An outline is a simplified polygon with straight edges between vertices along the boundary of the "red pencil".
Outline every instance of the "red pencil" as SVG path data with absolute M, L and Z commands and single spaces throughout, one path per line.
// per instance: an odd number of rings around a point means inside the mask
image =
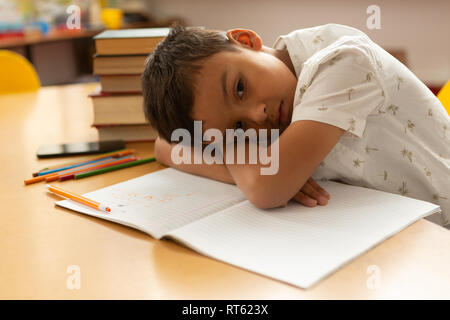
M 118 161 L 113 158 L 102 160 L 101 160 L 95 163 L 92 163 L 81 166 L 57 172 L 49 176 L 45 175 L 42 175 L 46 177 L 45 180 L 47 182 L 55 181 L 59 179 L 59 177 L 65 175 L 73 173 L 81 172 L 83 170 L 89 169 L 93 167 L 97 167 L 97 166 L 116 161 Z M 39 178 L 40 177 L 36 177 L 35 179 Z
M 98 162 L 86 164 L 81 166 L 64 170 L 56 172 L 46 174 L 29 179 L 25 180 L 24 182 L 26 185 L 42 181 L 54 181 L 58 179 L 59 175 L 62 175 L 71 173 L 78 170 L 89 168 L 94 165 L 97 165 L 109 162 L 114 160 L 112 157 L 111 159 L 107 159 L 99 160 Z
M 53 166 L 42 169 L 32 174 L 35 178 L 39 173 L 43 171 L 55 169 L 59 168 L 76 164 L 80 164 L 86 162 L 90 162 L 95 160 L 99 160 L 108 157 L 119 158 L 133 153 L 136 151 L 133 149 L 123 149 L 125 150 L 116 151 L 108 153 L 103 154 L 96 157 L 90 158 L 83 160 L 77 160 L 63 163 Z
M 113 166 L 119 164 L 139 160 L 135 157 L 131 157 L 129 158 L 123 159 L 107 163 L 93 167 L 78 171 L 64 175 L 59 176 L 59 181 L 63 181 L 72 179 L 74 178 L 76 174 L 83 173 L 102 168 Z

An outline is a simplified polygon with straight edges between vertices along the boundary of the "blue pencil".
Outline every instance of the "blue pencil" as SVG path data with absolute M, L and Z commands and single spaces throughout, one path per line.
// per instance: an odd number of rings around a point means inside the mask
M 114 157 L 107 157 L 105 158 L 94 160 L 89 161 L 76 164 L 63 167 L 55 169 L 39 172 L 38 175 L 39 176 L 47 174 L 56 172 L 73 168 L 100 161 L 103 161 L 107 159 L 111 159 Z

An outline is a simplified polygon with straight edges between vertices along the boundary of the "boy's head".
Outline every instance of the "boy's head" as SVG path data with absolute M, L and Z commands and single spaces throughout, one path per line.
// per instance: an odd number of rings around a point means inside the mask
M 225 32 L 195 28 L 187 29 L 180 26 L 173 28 L 165 40 L 161 42 L 149 57 L 142 78 L 145 115 L 150 122 L 158 130 L 160 137 L 170 142 L 172 131 L 178 128 L 186 128 L 193 136 L 194 120 L 203 120 L 203 129 L 216 128 L 223 132 L 227 129 L 248 128 L 258 129 L 262 128 L 269 129 L 278 128 L 282 131 L 289 125 L 292 113 L 292 108 L 297 80 L 287 51 L 276 50 L 263 46 L 261 39 L 254 31 L 242 29 L 235 29 Z

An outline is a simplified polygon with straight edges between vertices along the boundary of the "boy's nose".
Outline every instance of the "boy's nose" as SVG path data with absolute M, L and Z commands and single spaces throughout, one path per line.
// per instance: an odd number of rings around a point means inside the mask
M 264 123 L 266 121 L 267 117 L 267 108 L 265 103 L 259 103 L 253 108 L 251 108 L 249 118 L 250 116 L 250 119 L 260 125 Z

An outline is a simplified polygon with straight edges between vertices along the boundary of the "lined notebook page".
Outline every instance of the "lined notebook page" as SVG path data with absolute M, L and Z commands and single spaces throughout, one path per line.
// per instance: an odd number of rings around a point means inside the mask
M 231 206 L 246 199 L 236 186 L 223 183 L 185 173 L 169 168 L 152 173 L 121 183 L 85 194 L 90 199 L 103 203 L 111 208 L 111 213 L 104 213 L 69 200 L 60 201 L 55 204 L 59 206 L 129 226 L 145 232 L 158 239 L 168 232 Z
M 260 210 L 245 201 L 223 211 L 171 232 L 169 236 L 203 254 L 245 269 L 304 288 L 308 288 L 340 267 L 356 257 L 417 220 L 441 210 L 438 205 L 384 192 L 328 181 L 320 183 L 331 195 L 328 205 L 309 208 L 291 201 L 286 208 L 267 210 Z

